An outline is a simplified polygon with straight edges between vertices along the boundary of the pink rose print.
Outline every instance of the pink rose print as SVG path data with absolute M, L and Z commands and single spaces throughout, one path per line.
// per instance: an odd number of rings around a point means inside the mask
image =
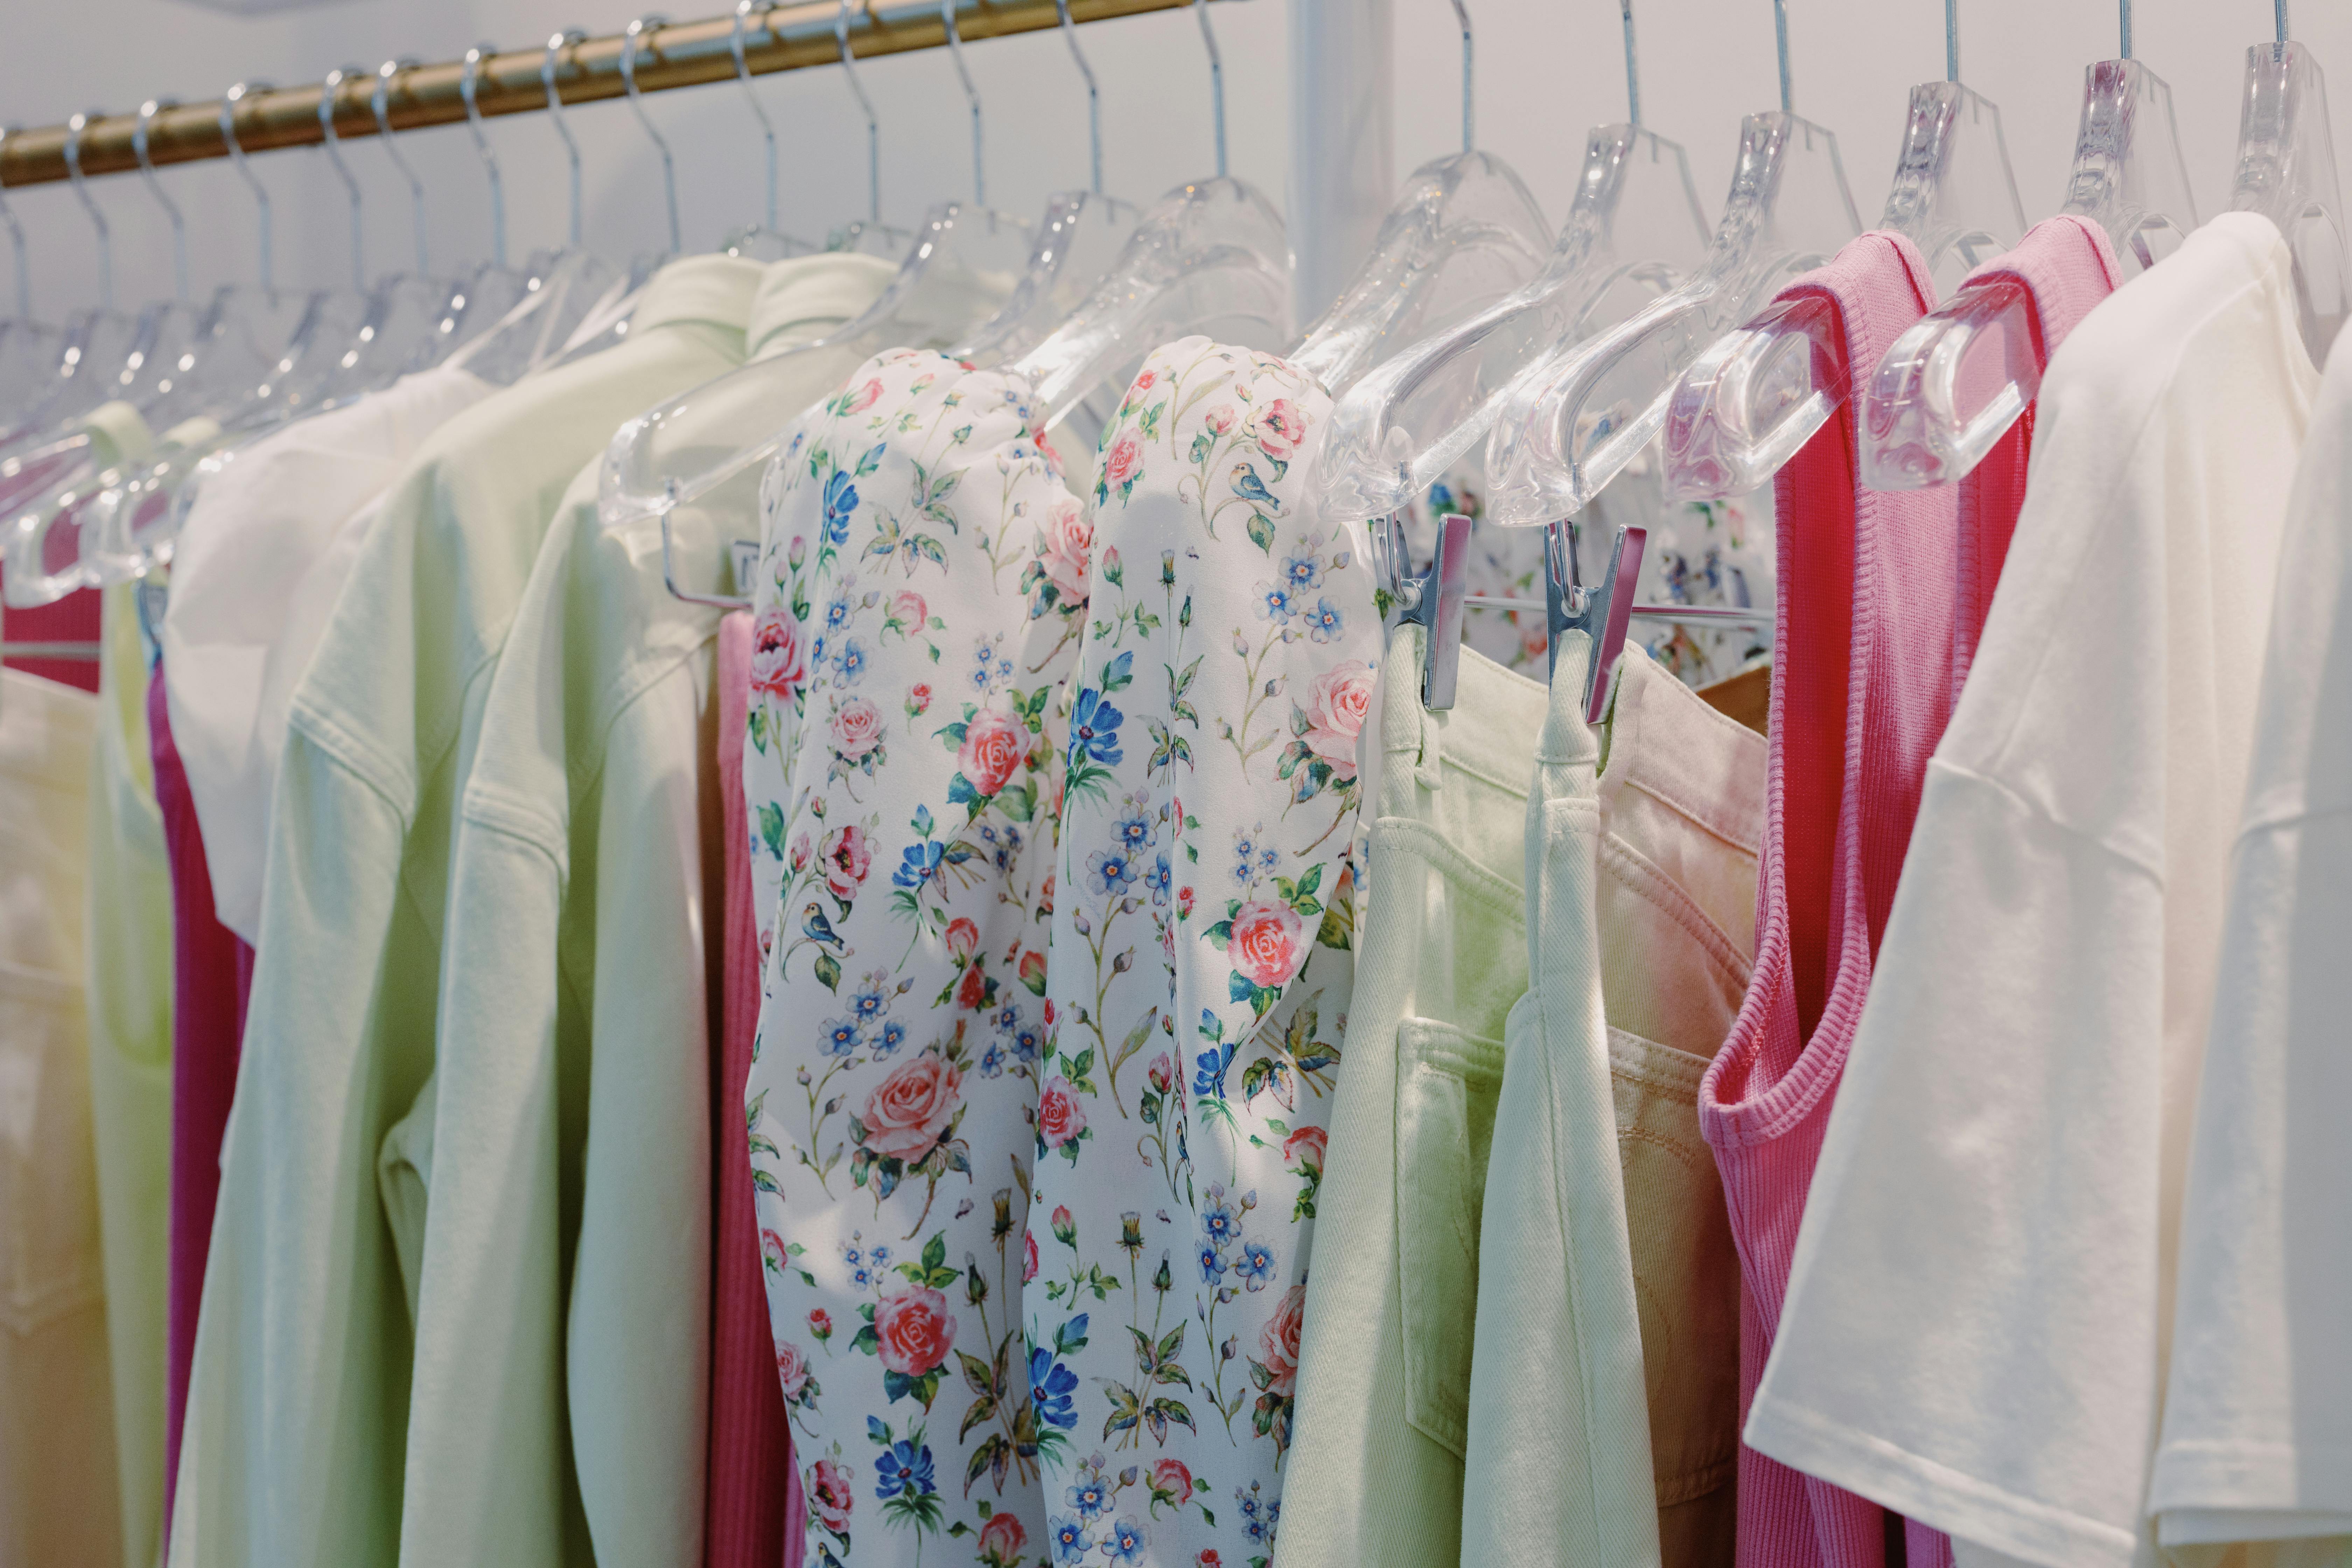
M 1168 1092 L 1173 1083 L 1174 1070 L 1171 1058 L 1163 1051 L 1154 1058 L 1148 1070 L 1148 1081 L 1155 1091 L 1163 1094 Z
M 1038 1110 L 1038 1124 L 1041 1134 L 1049 1147 L 1060 1148 L 1074 1142 L 1086 1129 L 1085 1113 L 1068 1079 L 1058 1075 L 1048 1084 L 1041 1096 Z
M 1142 447 L 1137 437 L 1130 433 L 1122 435 L 1112 445 L 1105 456 L 1103 472 L 1104 481 L 1108 488 L 1116 489 L 1129 486 L 1139 473 L 1142 456 Z
M 1300 941 L 1303 923 L 1297 912 L 1285 904 L 1255 900 L 1244 904 L 1232 921 L 1226 953 L 1233 967 L 1257 986 L 1269 989 L 1282 986 L 1296 973 L 1305 956 Z
M 854 1491 L 851 1473 L 847 1467 L 827 1459 L 819 1459 L 813 1468 L 809 1488 L 809 1500 L 821 1523 L 836 1536 L 846 1536 L 854 1504 Z
M 843 703 L 835 710 L 831 721 L 835 749 L 845 761 L 856 762 L 876 749 L 882 738 L 883 721 L 879 710 L 866 698 L 858 697 Z
M 825 883 L 835 897 L 845 902 L 853 898 L 867 875 L 871 860 L 871 841 L 862 827 L 852 823 L 836 829 L 825 838 L 823 850 Z
M 867 1097 L 860 1118 L 866 1131 L 864 1145 L 877 1154 L 913 1162 L 927 1154 L 946 1132 L 961 1102 L 961 1072 L 943 1057 L 927 1051 L 898 1066 Z
M 908 1377 L 919 1377 L 940 1366 L 948 1356 L 956 1334 L 956 1321 L 947 1311 L 946 1297 L 940 1292 L 900 1277 L 885 1285 L 874 1318 L 880 1360 L 887 1368 Z
M 1061 603 L 1071 604 L 1085 597 L 1094 534 L 1093 527 L 1078 500 L 1065 494 L 1054 499 L 1037 546 L 1048 579 L 1055 584 Z
M 1073 1217 L 1066 1205 L 1057 1205 L 1050 1216 L 1050 1225 L 1055 1238 L 1065 1246 L 1074 1246 L 1076 1234 Z
M 1199 1552 L 1195 1559 L 1194 1568 L 1223 1568 L 1223 1560 L 1219 1552 L 1212 1547 Z
M 1303 1313 L 1304 1283 L 1293 1286 L 1285 1293 L 1275 1313 L 1260 1333 L 1260 1360 L 1269 1374 L 1267 1391 L 1286 1398 L 1294 1393 Z
M 1257 412 L 1251 423 L 1250 433 L 1265 454 L 1276 460 L 1286 461 L 1295 453 L 1305 433 L 1305 419 L 1297 405 L 1291 399 L 1276 397 Z
M 787 1342 L 779 1348 L 777 1361 L 779 1376 L 784 1399 L 788 1405 L 796 1402 L 804 1390 L 811 1375 L 807 1362 L 796 1345 Z
M 945 933 L 945 942 L 951 955 L 959 961 L 969 960 L 977 947 L 979 934 L 977 925 L 968 918 L 959 917 L 950 922 Z
M 932 701 L 933 694 L 931 687 L 926 682 L 919 682 L 910 687 L 905 705 L 909 718 L 919 716 L 927 711 Z
M 791 862 L 793 870 L 797 873 L 806 868 L 812 850 L 810 836 L 804 832 L 796 837 L 791 851 Z
M 981 709 L 969 722 L 958 757 L 959 768 L 976 794 L 985 798 L 995 795 L 1010 779 L 1026 749 L 1026 731 L 1021 722 L 993 707 Z
M 1334 777 L 1343 781 L 1356 777 L 1358 740 L 1368 714 L 1373 684 L 1372 669 L 1365 661 L 1349 658 L 1317 677 L 1302 707 L 1308 725 L 1303 738 L 1311 752 L 1329 764 Z
M 1039 1253 L 1034 1236 L 1024 1236 L 1024 1258 L 1023 1268 L 1023 1280 L 1024 1284 L 1034 1281 L 1039 1270 L 1040 1263 Z
M 833 1331 L 833 1324 L 828 1312 L 821 1308 L 810 1310 L 807 1319 L 808 1325 L 813 1335 L 821 1342 L 829 1340 Z
M 1190 1499 L 1193 1485 L 1192 1478 L 1188 1468 L 1181 1461 L 1172 1458 L 1163 1458 L 1153 1464 L 1150 1473 L 1150 1487 L 1156 1497 L 1162 1497 L 1180 1503 Z
M 879 379 L 870 379 L 842 403 L 842 413 L 845 415 L 859 414 L 873 406 L 881 395 L 883 388 Z
M 1213 434 L 1220 436 L 1229 433 L 1238 421 L 1238 412 L 1231 404 L 1220 404 L 1210 409 L 1204 416 L 1205 423 Z
M 1155 370 L 1146 367 L 1135 379 L 1131 386 L 1131 393 L 1141 393 L 1149 391 L 1157 382 L 1157 374 Z
M 755 623 L 750 682 L 754 692 L 787 700 L 796 697 L 808 682 L 807 653 L 802 629 L 786 607 L 779 605 L 761 611 Z
M 1322 1169 L 1328 1135 L 1324 1128 L 1309 1126 L 1300 1128 L 1291 1133 L 1283 1144 L 1282 1152 L 1286 1163 L 1318 1171 Z
M 977 1011 L 987 999 L 987 982 L 982 963 L 974 963 L 966 969 L 962 979 L 959 984 L 955 1001 L 958 1006 L 968 1011 Z
M 1045 993 L 1047 960 L 1044 952 L 1031 950 L 1023 953 L 1018 963 L 1017 975 L 1021 983 L 1034 994 L 1042 996 Z
M 780 1270 L 784 1267 L 788 1255 L 785 1244 L 778 1233 L 772 1228 L 763 1227 L 761 1232 L 761 1244 L 763 1264 L 768 1268 Z
M 1003 1510 L 992 1515 L 979 1531 L 978 1545 L 984 1560 L 999 1568 L 1008 1568 L 1021 1553 L 1026 1542 L 1025 1531 L 1015 1514 L 1008 1510 Z
M 925 624 L 928 616 L 928 606 L 922 595 L 911 590 L 904 590 L 893 596 L 888 616 L 903 627 L 919 627 Z
M 1179 889 L 1178 900 L 1179 920 L 1190 919 L 1195 900 L 1195 889 L 1190 886 Z
M 1043 885 L 1039 897 L 1039 914 L 1049 916 L 1053 913 L 1054 906 L 1055 873 L 1049 871 Z

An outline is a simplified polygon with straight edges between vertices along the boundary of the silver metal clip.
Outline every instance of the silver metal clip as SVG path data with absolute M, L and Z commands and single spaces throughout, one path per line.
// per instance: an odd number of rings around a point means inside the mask
M 1472 518 L 1457 513 L 1439 516 L 1436 551 L 1429 574 L 1402 581 L 1400 624 L 1416 624 L 1425 628 L 1421 691 L 1423 707 L 1434 712 L 1453 708 L 1456 692 L 1467 586 L 1466 567 Z M 1392 548 L 1398 562 L 1404 558 L 1401 526 L 1391 518 Z
M 1597 724 L 1607 704 L 1610 675 L 1623 648 L 1646 542 L 1646 529 L 1635 525 L 1618 528 L 1604 580 L 1597 588 L 1582 585 L 1576 556 L 1574 523 L 1564 520 L 1548 525 L 1546 545 L 1547 610 L 1550 658 L 1555 668 L 1563 633 L 1582 630 L 1591 642 L 1583 693 L 1586 721 Z

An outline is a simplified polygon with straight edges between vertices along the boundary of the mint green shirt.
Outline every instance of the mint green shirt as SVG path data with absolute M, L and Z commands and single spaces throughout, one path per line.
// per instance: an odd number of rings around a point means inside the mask
M 414 1104 L 436 1061 L 436 1009 L 457 796 L 479 741 L 484 703 L 541 542 L 568 486 L 625 419 L 736 363 L 761 267 L 734 258 L 698 257 L 672 263 L 650 285 L 622 345 L 533 376 L 485 400 L 431 437 L 389 491 L 295 701 L 278 779 L 254 982 L 203 1301 L 172 1524 L 172 1568 L 257 1563 L 365 1565 L 395 1560 L 413 1355 L 396 1246 L 379 1192 L 375 1165 L 386 1132 Z

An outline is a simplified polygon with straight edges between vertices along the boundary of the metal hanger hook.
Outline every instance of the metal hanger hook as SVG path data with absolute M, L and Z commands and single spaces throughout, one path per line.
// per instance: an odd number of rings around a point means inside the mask
M 349 199 L 353 289 L 365 294 L 362 233 L 362 204 L 360 187 L 341 157 L 333 118 L 341 86 L 346 79 L 362 74 L 362 68 L 352 66 L 331 70 L 324 79 L 318 105 L 318 118 L 322 131 L 324 149 L 335 171 L 345 186 Z
M 429 276 L 429 267 L 425 192 L 423 184 L 400 151 L 390 121 L 387 103 L 394 78 L 418 66 L 415 58 L 404 57 L 385 61 L 377 68 L 371 96 L 371 107 L 384 150 L 408 184 L 411 193 L 416 269 L 419 278 Z
M 1636 45 L 1631 0 L 1620 0 L 1626 68 L 1629 123 L 1636 127 L 1642 123 Z
M 625 30 L 619 67 L 630 107 L 656 147 L 662 163 L 670 254 L 676 255 L 682 247 L 674 162 L 668 143 L 644 110 L 635 79 L 636 56 L 646 36 L 668 25 L 666 17 L 649 15 L 631 21 Z
M 16 320 L 29 322 L 32 314 L 27 241 L 23 227 L 7 202 L 5 188 L 0 188 L 0 222 L 5 222 L 10 235 L 16 267 Z M 4 147 L 8 137 L 17 134 L 22 127 L 10 126 L 0 129 L 0 147 Z
M 1475 151 L 1474 86 L 1474 50 L 1472 27 L 1465 0 L 1451 0 L 1461 30 L 1463 68 L 1463 153 L 1467 154 Z
M 878 121 L 872 103 L 863 86 L 856 70 L 848 36 L 849 17 L 854 0 L 841 0 L 835 21 L 835 34 L 843 68 L 866 120 L 868 133 L 869 166 L 869 220 L 877 224 L 880 223 L 879 183 Z
M 495 46 L 484 44 L 468 49 L 464 58 L 460 90 L 469 132 L 487 174 L 491 197 L 493 264 L 503 269 L 507 264 L 506 218 L 500 170 L 483 127 L 478 102 L 478 84 L 482 61 L 495 52 Z
M 163 108 L 174 106 L 164 100 L 151 99 L 141 104 L 133 132 L 133 149 L 144 184 L 164 212 L 173 232 L 174 299 L 184 303 L 190 296 L 188 244 L 184 216 L 179 206 L 163 189 L 156 174 L 150 153 L 150 129 L 152 120 Z
M 1793 104 L 1786 5 L 1786 0 L 1773 0 L 1780 101 L 1782 113 L 1793 115 Z
M 985 207 L 983 122 L 982 102 L 963 58 L 956 15 L 958 0 L 941 0 L 941 13 L 950 58 L 970 106 L 972 130 L 974 184 L 974 200 L 977 206 Z
M 1198 18 L 1210 64 L 1217 178 L 1223 179 L 1228 174 L 1227 146 L 1221 56 L 1209 16 L 1209 0 L 1194 0 L 1193 7 Z
M 756 96 L 746 54 L 745 31 L 747 19 L 755 7 L 755 0 L 739 0 L 733 14 L 730 45 L 739 81 L 761 126 L 765 146 L 766 174 L 764 213 L 764 227 L 772 234 L 777 226 L 778 151 L 772 121 Z M 763 17 L 772 7 L 763 7 Z
M 2290 41 L 2289 31 L 2288 0 L 2274 0 L 2276 41 L 2282 45 Z
M 268 83 L 242 81 L 234 84 L 223 97 L 217 120 L 234 167 L 254 195 L 257 208 L 258 279 L 265 292 L 275 294 L 272 234 L 272 206 L 268 191 L 249 167 L 236 133 L 235 120 L 237 105 L 253 93 L 269 90 Z
M 1099 97 L 1096 78 L 1079 45 L 1076 30 L 1069 10 L 1069 0 L 1055 0 L 1059 24 L 1069 49 L 1086 84 L 1088 100 L 1092 193 L 1098 197 L 1103 195 L 1101 127 Z
M 2132 0 L 2118 0 L 2119 9 L 2120 58 L 2127 60 L 2133 58 Z
M 562 100 L 556 81 L 556 64 L 559 54 L 567 47 L 576 47 L 587 36 L 583 29 L 569 28 L 551 35 L 543 54 L 541 75 L 552 123 L 564 144 L 569 168 L 569 205 L 568 243 L 576 249 L 583 242 L 583 182 L 580 152 L 564 119 Z
M 1958 0 L 1946 0 L 1945 8 L 1948 80 L 1955 84 L 1960 81 L 1958 18 Z
M 111 258 L 110 230 L 105 217 L 87 190 L 79 158 L 80 142 L 89 121 L 103 114 L 96 110 L 71 116 L 63 152 L 75 195 L 92 222 L 97 240 L 100 268 L 100 292 L 102 308 L 111 311 L 114 305 Z

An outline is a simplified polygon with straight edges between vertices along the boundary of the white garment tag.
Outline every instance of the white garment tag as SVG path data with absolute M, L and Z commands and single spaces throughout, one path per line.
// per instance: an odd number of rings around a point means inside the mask
M 756 539 L 736 539 L 730 542 L 729 551 L 732 567 L 732 588 L 737 596 L 752 597 L 761 542 Z

